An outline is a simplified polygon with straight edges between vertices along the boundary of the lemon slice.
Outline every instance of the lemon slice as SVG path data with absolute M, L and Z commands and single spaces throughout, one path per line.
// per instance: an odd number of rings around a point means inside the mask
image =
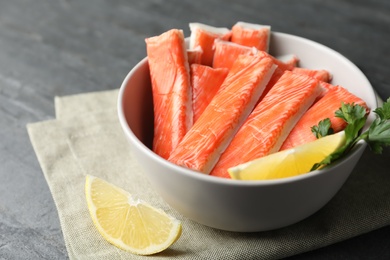
M 286 150 L 274 153 L 269 155 L 228 169 L 229 174 L 232 179 L 245 180 L 268 180 L 289 177 L 309 172 L 315 163 L 319 163 L 338 148 L 345 144 L 345 135 L 344 130 L 335 134 L 330 135 L 302 145 Z
M 86 176 L 85 191 L 89 212 L 96 227 L 100 233 L 107 241 L 121 249 L 140 255 L 148 255 L 160 252 L 164 250 L 174 243 L 181 236 L 181 223 L 173 217 L 168 215 L 162 210 L 155 208 L 140 200 L 135 200 L 132 195 L 121 189 L 99 178 L 89 175 Z

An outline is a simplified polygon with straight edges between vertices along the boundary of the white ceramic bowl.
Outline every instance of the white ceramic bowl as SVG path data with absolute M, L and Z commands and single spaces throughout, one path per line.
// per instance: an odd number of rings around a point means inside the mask
M 136 65 L 128 74 L 121 87 L 118 100 L 118 113 L 121 126 L 131 145 L 135 156 L 153 187 L 170 206 L 185 216 L 199 223 L 218 229 L 244 232 L 263 231 L 275 229 L 290 225 L 306 218 L 322 208 L 337 192 L 343 185 L 361 156 L 366 146 L 364 142 L 359 142 L 346 158 L 323 170 L 315 171 L 302 175 L 283 179 L 266 181 L 244 181 L 224 179 L 205 175 L 173 164 L 155 154 L 151 149 L 153 134 L 153 107 L 148 64 L 146 57 Z M 377 104 L 375 94 L 369 82 L 362 72 L 352 63 L 340 54 L 322 45 L 300 37 L 276 32 L 272 33 L 270 53 L 276 56 L 288 54 L 296 54 L 300 60 L 300 66 L 315 69 L 328 69 L 333 75 L 332 83 L 342 85 L 358 96 L 364 99 L 370 108 L 376 108 Z

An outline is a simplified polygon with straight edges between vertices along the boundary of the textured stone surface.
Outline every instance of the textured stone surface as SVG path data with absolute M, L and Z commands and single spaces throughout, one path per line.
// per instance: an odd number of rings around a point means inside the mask
M 180 28 L 189 36 L 188 22 L 200 22 L 217 26 L 231 26 L 238 20 L 272 25 L 273 30 L 302 36 L 324 44 L 346 56 L 364 72 L 382 98 L 390 97 L 390 54 L 389 50 L 390 34 L 390 2 L 386 0 L 362 1 L 324 1 L 320 0 L 290 1 L 269 1 L 177 0 L 173 1 L 151 0 L 80 0 L 33 0 L 0 1 L 0 198 L 0 259 L 68 259 L 54 203 L 28 138 L 25 125 L 29 123 L 54 118 L 54 97 L 85 92 L 118 88 L 127 73 L 145 54 L 144 38 L 159 34 L 171 28 Z M 292 258 L 297 259 L 390 259 L 390 228 L 386 227 L 365 235 Z M 378 161 L 386 165 L 389 161 Z

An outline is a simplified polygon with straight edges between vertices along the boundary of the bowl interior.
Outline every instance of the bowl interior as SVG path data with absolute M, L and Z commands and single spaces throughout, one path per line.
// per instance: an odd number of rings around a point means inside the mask
M 121 116 L 126 120 L 123 123 L 129 127 L 137 139 L 143 143 L 147 148 L 152 149 L 154 130 L 154 122 L 153 101 L 151 83 L 147 58 L 145 58 L 135 66 L 126 78 L 121 89 L 119 105 L 120 118 Z
M 371 109 L 375 109 L 377 106 L 376 96 L 370 83 L 363 73 L 353 63 L 337 52 L 325 46 L 304 38 L 283 33 L 273 32 L 271 38 L 270 53 L 275 56 L 294 54 L 299 58 L 299 66 L 314 69 L 326 69 L 332 74 L 333 78 L 331 82 L 334 85 L 340 85 L 346 88 L 351 92 L 365 100 L 367 104 Z M 118 107 L 119 118 L 124 129 L 128 137 L 137 143 L 140 141 L 143 149 L 151 150 L 153 141 L 153 99 L 147 58 L 143 58 L 129 73 L 125 79 L 120 89 Z M 373 120 L 372 112 L 368 122 Z

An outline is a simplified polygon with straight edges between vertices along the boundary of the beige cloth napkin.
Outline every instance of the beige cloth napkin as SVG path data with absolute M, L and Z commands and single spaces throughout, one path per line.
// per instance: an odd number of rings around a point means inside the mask
M 130 148 L 122 132 L 117 117 L 116 104 L 118 89 L 100 92 L 55 98 L 56 119 L 27 125 L 28 133 L 57 208 L 65 242 L 70 259 L 145 259 L 145 257 L 134 255 L 116 248 L 104 240 L 94 227 L 88 212 L 84 192 L 85 175 L 90 174 L 103 178 L 124 189 L 181 220 L 183 225 L 183 233 L 179 240 L 167 250 L 154 256 L 153 259 L 277 259 L 322 247 L 390 224 L 390 175 L 383 162 L 390 159 L 388 153 L 383 156 L 375 156 L 367 149 L 358 165 L 340 192 L 322 209 L 307 219 L 288 227 L 273 231 L 253 233 L 236 233 L 217 230 L 199 224 L 187 219 L 168 206 L 151 187 L 141 168 L 133 158 Z

